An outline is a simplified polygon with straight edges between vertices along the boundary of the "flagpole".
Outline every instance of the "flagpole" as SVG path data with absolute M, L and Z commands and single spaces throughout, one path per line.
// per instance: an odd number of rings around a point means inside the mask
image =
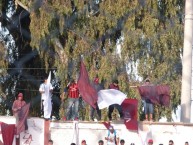
M 191 123 L 190 122 L 190 118 L 192 113 L 191 110 L 191 82 L 192 84 L 191 78 L 192 70 L 189 68 L 192 68 L 192 50 L 193 32 L 193 0 L 186 0 L 185 9 L 185 16 L 184 35 L 184 43 L 183 50 L 182 67 L 183 65 L 182 72 L 182 77 L 181 96 L 181 122 Z

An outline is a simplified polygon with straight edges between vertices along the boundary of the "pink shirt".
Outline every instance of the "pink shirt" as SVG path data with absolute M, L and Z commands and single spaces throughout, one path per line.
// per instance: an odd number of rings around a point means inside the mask
M 22 100 L 23 101 L 17 100 L 15 100 L 12 107 L 13 113 L 14 114 L 18 113 L 18 112 L 21 108 L 22 107 L 27 104 L 26 103 L 26 102 Z

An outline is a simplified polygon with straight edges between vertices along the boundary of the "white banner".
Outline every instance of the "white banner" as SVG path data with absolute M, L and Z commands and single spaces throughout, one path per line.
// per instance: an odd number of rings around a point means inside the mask
M 103 109 L 108 107 L 113 104 L 117 104 L 121 105 L 122 103 L 126 98 L 127 97 L 126 94 L 125 94 L 118 90 L 112 89 L 107 89 L 103 90 L 100 90 L 98 93 L 98 101 L 97 101 L 99 109 Z

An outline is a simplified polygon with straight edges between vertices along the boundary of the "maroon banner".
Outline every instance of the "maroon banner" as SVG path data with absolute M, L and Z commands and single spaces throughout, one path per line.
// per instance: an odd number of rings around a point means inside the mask
M 150 99 L 153 104 L 158 104 L 168 107 L 170 104 L 170 89 L 168 85 L 160 85 L 156 86 L 142 86 L 138 87 L 138 89 L 142 99 Z
M 15 131 L 15 124 L 10 124 L 2 123 L 1 126 L 1 130 L 2 134 L 3 142 L 4 145 L 12 145 L 14 137 Z
M 111 126 L 110 122 L 102 122 L 103 124 L 106 128 L 107 129 L 109 129 L 110 125 Z
M 18 119 L 19 119 L 16 125 L 17 130 L 16 133 L 17 135 L 21 133 L 21 132 L 26 130 L 27 128 L 27 119 L 29 111 L 30 105 L 30 103 L 27 104 L 21 108 L 21 109 L 18 113 Z
M 1 124 L 4 122 L 0 122 L 0 135 L 2 133 L 1 130 Z
M 82 60 L 81 62 L 80 71 L 80 75 L 78 80 L 78 84 L 77 82 L 78 86 L 79 92 L 84 100 L 86 102 L 93 107 L 96 108 L 96 104 L 97 100 L 98 97 L 97 92 L 93 86 L 91 84 L 89 80 L 89 78 L 88 73 L 84 64 Z
M 124 115 L 124 122 L 127 129 L 130 130 L 137 131 L 138 129 L 138 120 L 137 122 L 138 116 L 138 112 L 137 114 L 138 110 L 137 111 L 138 107 L 138 100 L 136 99 L 125 99 L 121 106 L 122 106 L 122 108 Z
M 166 85 L 161 85 L 157 86 L 157 91 L 159 98 L 159 104 L 164 106 L 169 107 L 170 103 L 170 87 Z

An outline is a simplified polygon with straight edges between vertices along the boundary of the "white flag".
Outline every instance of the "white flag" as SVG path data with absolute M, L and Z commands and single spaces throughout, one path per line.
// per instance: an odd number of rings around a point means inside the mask
M 104 90 L 100 90 L 98 93 L 98 101 L 97 101 L 99 109 L 103 109 L 107 107 L 108 107 L 113 104 L 117 104 L 121 105 L 123 101 L 128 97 L 125 96 L 127 95 L 118 90 L 112 89 L 106 89 Z
M 51 72 L 50 70 L 49 75 L 47 81 L 48 84 L 52 83 L 51 82 Z

